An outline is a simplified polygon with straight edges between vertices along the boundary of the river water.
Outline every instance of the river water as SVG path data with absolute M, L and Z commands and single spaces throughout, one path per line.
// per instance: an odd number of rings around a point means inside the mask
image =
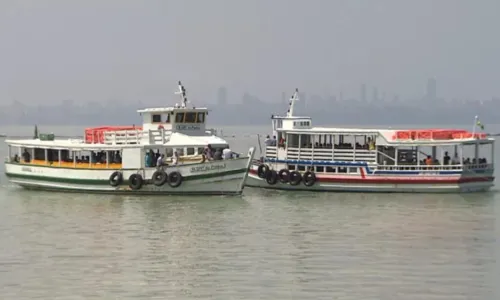
M 8 183 L 2 169 L 0 195 L 0 299 L 329 299 L 500 299 L 496 286 L 500 278 L 500 273 L 496 262 L 499 257 L 499 194 L 496 189 L 490 193 L 453 195 L 287 193 L 246 188 L 241 197 L 138 197 L 86 195 L 25 191 Z M 256 143 L 251 130 L 238 128 L 238 138 L 227 138 L 241 150 Z M 29 135 L 28 128 L 4 128 L 3 133 Z M 72 134 L 72 128 L 61 128 L 50 131 Z M 6 156 L 6 147 L 2 140 L 1 156 Z

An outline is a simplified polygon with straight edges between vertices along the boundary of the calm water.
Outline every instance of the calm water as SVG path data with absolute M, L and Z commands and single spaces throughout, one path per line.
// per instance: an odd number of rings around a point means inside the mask
M 496 289 L 500 277 L 496 262 L 500 252 L 497 242 L 500 192 L 460 195 L 432 195 L 288 193 L 247 189 L 242 197 L 214 197 L 206 198 L 97 196 L 23 191 L 7 183 L 2 167 L 0 194 L 0 299 L 322 299 L 500 299 Z M 255 136 L 230 140 L 241 149 L 255 142 Z M 4 128 L 3 132 L 22 135 L 31 134 L 31 128 Z M 77 129 L 66 128 L 52 131 L 70 134 Z M 236 129 L 248 135 L 253 129 Z M 2 146 L 0 156 L 6 156 L 6 149 Z

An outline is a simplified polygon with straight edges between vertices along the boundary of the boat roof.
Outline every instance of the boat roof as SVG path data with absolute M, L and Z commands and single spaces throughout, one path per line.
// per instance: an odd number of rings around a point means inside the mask
M 82 150 L 108 150 L 128 148 L 143 148 L 176 147 L 191 147 L 195 148 L 208 146 L 208 144 L 215 145 L 228 145 L 227 141 L 219 137 L 213 135 L 199 136 L 194 136 L 182 134 L 182 133 L 175 132 L 172 133 L 168 142 L 164 144 L 122 144 L 118 145 L 106 144 L 97 144 L 85 143 L 83 139 L 56 139 L 52 141 L 48 141 L 37 139 L 9 139 L 5 140 L 6 144 L 13 146 L 30 148 L 53 149 Z
M 473 137 L 467 138 L 444 140 L 423 140 L 423 139 L 403 141 L 399 140 L 394 140 L 393 138 L 396 133 L 400 131 L 417 131 L 419 130 L 426 131 L 437 130 L 435 129 L 386 129 L 364 128 L 349 128 L 327 127 L 311 127 L 313 128 L 299 129 L 276 129 L 279 131 L 288 133 L 307 134 L 333 134 L 356 135 L 375 135 L 383 137 L 388 144 L 395 145 L 432 145 L 455 144 L 471 144 L 475 143 L 479 140 Z M 489 143 L 495 140 L 490 137 L 479 139 L 480 141 Z M 453 129 L 437 129 L 440 130 L 455 130 Z
M 155 108 L 146 108 L 137 110 L 138 113 L 161 113 L 179 111 L 190 111 L 205 112 L 209 112 L 208 108 L 203 107 L 197 108 L 199 107 L 190 107 L 192 108 L 186 107 L 159 107 Z

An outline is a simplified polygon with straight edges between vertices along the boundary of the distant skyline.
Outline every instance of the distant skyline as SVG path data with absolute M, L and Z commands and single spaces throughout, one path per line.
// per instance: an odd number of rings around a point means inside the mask
M 360 98 L 360 85 L 366 84 L 366 97 L 398 98 L 402 101 L 419 101 L 430 77 L 438 81 L 437 97 L 445 99 L 464 99 L 487 100 L 500 95 L 500 59 L 500 40 L 496 38 L 500 20 L 497 15 L 500 10 L 500 1 L 486 0 L 478 2 L 467 0 L 426 0 L 412 1 L 390 0 L 367 1 L 363 0 L 272 0 L 235 1 L 227 0 L 195 1 L 150 0 L 146 1 L 125 0 L 77 1 L 51 0 L 2 0 L 0 6 L 0 106 L 17 101 L 31 105 L 52 104 L 71 99 L 77 103 L 117 101 L 131 104 L 140 100 L 150 104 L 170 98 L 177 80 L 182 80 L 190 90 L 190 97 L 201 102 L 210 101 L 218 88 L 224 86 L 227 90 L 227 103 L 237 103 L 245 91 L 267 101 L 280 103 L 282 93 L 298 88 L 311 95 L 334 95 L 339 99 Z

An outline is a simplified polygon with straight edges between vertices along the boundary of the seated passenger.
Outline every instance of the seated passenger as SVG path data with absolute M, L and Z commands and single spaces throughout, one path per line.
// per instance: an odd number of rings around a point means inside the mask
M 230 146 L 226 146 L 224 150 L 222 152 L 222 157 L 224 160 L 231 159 L 232 157 L 232 152 L 230 148 L 228 147 Z
M 25 149 L 22 155 L 23 155 L 23 158 L 25 163 L 29 163 L 31 160 L 31 156 L 29 152 Z

